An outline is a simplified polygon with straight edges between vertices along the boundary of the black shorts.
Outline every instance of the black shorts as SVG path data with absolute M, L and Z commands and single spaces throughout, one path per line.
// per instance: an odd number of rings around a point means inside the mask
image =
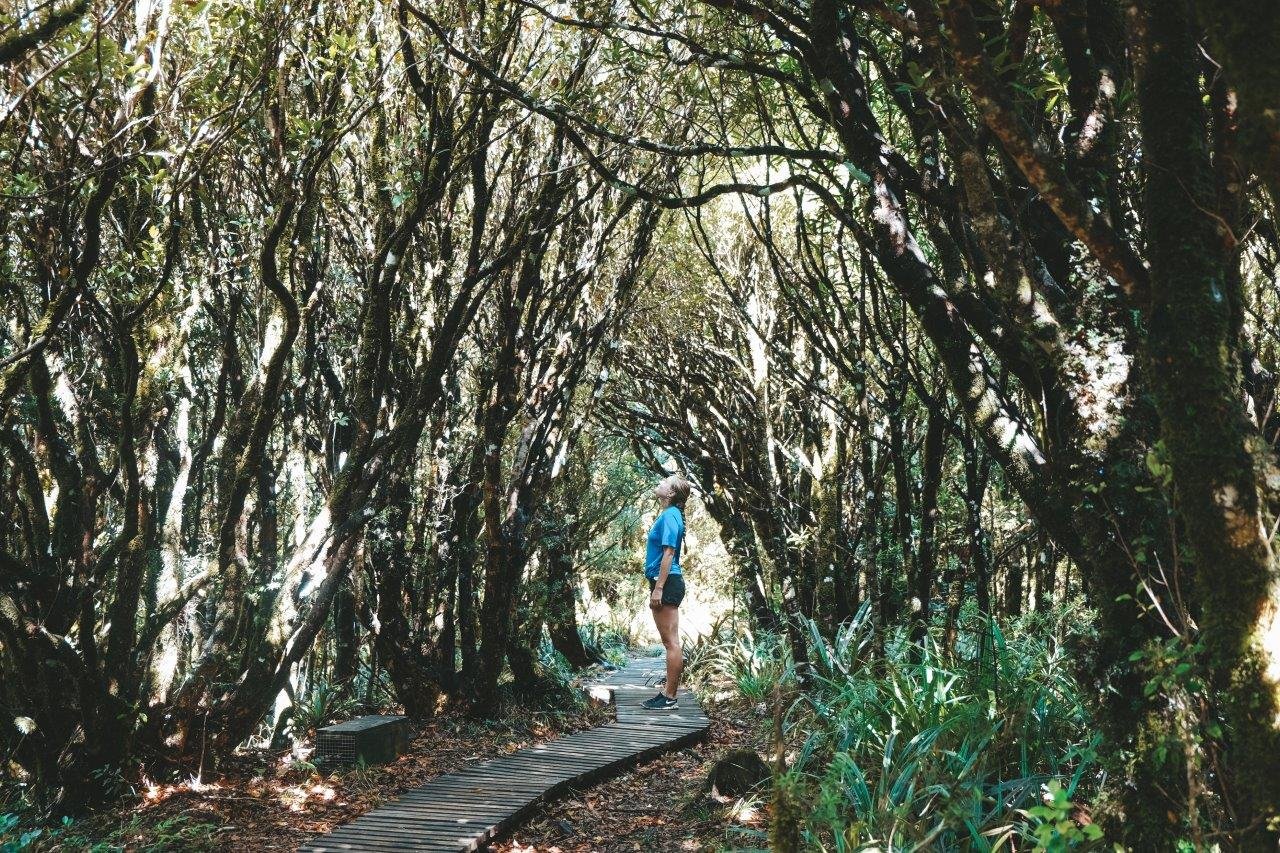
M 661 601 L 663 605 L 679 606 L 685 595 L 686 589 L 682 575 L 668 575 L 663 587 L 663 591 Z M 648 583 L 651 594 L 656 585 L 656 579 L 648 577 Z

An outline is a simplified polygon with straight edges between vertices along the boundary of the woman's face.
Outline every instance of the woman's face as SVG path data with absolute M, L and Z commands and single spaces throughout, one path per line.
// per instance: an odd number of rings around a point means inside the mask
M 669 501 L 673 494 L 672 488 L 666 480 L 662 480 L 652 491 L 653 495 L 661 502 L 665 501 Z

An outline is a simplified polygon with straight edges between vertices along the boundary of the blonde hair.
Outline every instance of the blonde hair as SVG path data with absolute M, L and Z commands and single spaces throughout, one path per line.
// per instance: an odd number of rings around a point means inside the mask
M 671 488 L 673 493 L 671 500 L 672 504 L 684 512 L 686 503 L 692 488 L 692 484 L 682 474 L 672 474 L 665 478 L 663 482 L 668 484 Z

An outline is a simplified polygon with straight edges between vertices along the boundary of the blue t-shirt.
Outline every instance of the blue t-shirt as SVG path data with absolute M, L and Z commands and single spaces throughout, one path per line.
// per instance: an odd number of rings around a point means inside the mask
M 685 526 L 682 513 L 676 506 L 668 506 L 658 516 L 648 534 L 646 546 L 645 573 L 647 578 L 658 578 L 664 546 L 674 547 L 675 553 L 669 571 L 669 575 L 681 575 L 679 562 Z

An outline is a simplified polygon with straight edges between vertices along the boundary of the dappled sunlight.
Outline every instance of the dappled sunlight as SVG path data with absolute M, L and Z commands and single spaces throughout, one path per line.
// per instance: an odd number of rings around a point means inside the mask
M 1264 613 L 1260 623 L 1261 650 L 1264 658 L 1265 676 L 1274 687 L 1276 715 L 1275 724 L 1280 728 L 1280 588 L 1275 593 L 1274 603 Z
M 749 799 L 739 799 L 733 802 L 728 811 L 728 816 L 733 820 L 741 824 L 751 826 L 759 826 L 767 824 L 767 813 L 762 807 L 758 799 L 751 798 Z
M 1114 439 L 1124 425 L 1124 417 L 1128 396 L 1127 384 L 1132 366 L 1132 354 L 1126 352 L 1123 340 L 1114 339 L 1098 341 L 1091 347 L 1081 340 L 1068 343 L 1067 350 L 1073 360 L 1073 370 L 1079 374 L 1081 382 L 1076 401 L 1082 421 L 1091 434 L 1091 442 L 1099 447 Z
M 173 784 L 159 784 L 144 777 L 143 782 L 142 799 L 148 804 L 158 804 L 176 795 L 186 794 L 203 795 L 224 790 L 223 785 L 217 782 L 209 783 L 203 782 L 197 777 L 192 777 L 184 782 Z
M 324 784 L 317 783 L 306 785 L 296 785 L 282 788 L 277 791 L 277 800 L 291 811 L 300 812 L 306 810 L 309 802 L 313 801 L 323 803 L 327 803 L 335 799 L 337 794 L 334 788 Z

